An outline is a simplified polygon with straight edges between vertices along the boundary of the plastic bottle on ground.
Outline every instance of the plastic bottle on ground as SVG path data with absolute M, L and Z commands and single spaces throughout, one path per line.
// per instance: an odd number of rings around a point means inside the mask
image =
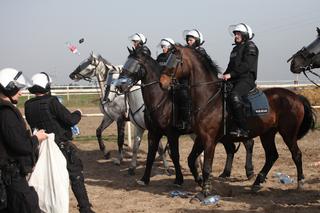
M 201 203 L 204 205 L 213 205 L 218 203 L 220 199 L 220 196 L 218 195 L 211 195 L 213 196 L 209 196 L 204 199 Z

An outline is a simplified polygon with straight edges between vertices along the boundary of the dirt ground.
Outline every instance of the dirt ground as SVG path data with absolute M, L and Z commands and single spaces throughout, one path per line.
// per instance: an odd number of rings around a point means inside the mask
M 182 187 L 173 186 L 174 176 L 167 176 L 164 172 L 161 161 L 157 160 L 153 167 L 151 180 L 148 186 L 141 186 L 136 183 L 142 176 L 145 168 L 147 144 L 145 136 L 138 156 L 138 167 L 135 176 L 129 176 L 127 172 L 131 155 L 130 148 L 126 146 L 126 157 L 120 166 L 115 165 L 112 160 L 105 160 L 99 150 L 96 140 L 87 141 L 80 138 L 75 138 L 75 143 L 79 149 L 79 154 L 84 164 L 84 172 L 88 194 L 96 212 L 171 212 L 280 212 L 320 212 L 320 167 L 319 163 L 320 159 L 320 130 L 308 133 L 298 144 L 303 154 L 303 166 L 305 178 L 304 191 L 297 191 L 297 178 L 295 165 L 291 159 L 291 155 L 279 134 L 276 138 L 279 157 L 270 172 L 268 178 L 261 191 L 257 193 L 252 193 L 250 188 L 254 180 L 247 180 L 244 167 L 245 159 L 245 148 L 241 146 L 235 157 L 231 178 L 226 180 L 220 180 L 216 177 L 223 171 L 226 155 L 223 147 L 220 143 L 216 149 L 213 165 L 214 187 L 221 198 L 217 205 L 204 206 L 199 203 L 190 203 L 190 198 L 170 198 L 169 193 L 173 190 L 180 190 L 195 194 L 201 190 L 195 183 L 187 165 L 187 158 L 193 144 L 189 138 L 185 137 L 180 138 L 180 161 L 184 178 L 184 183 Z M 79 125 L 82 136 L 89 135 L 94 135 L 101 118 L 84 118 Z M 264 151 L 258 138 L 255 138 L 253 162 L 255 173 L 259 172 L 264 162 Z M 114 139 L 116 135 L 114 123 L 104 133 L 107 149 L 112 151 L 112 158 L 117 156 L 117 146 Z M 293 178 L 295 182 L 291 184 L 281 184 L 277 178 L 273 176 L 277 171 L 288 175 Z M 77 212 L 77 202 L 70 190 L 70 212 Z M 85 113 L 91 113 L 98 112 L 97 109 L 87 108 L 81 110 Z M 173 165 L 170 159 L 169 164 L 173 169 Z

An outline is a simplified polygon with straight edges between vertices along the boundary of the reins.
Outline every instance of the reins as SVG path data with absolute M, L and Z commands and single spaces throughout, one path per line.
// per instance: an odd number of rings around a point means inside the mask
M 310 78 L 309 77 L 306 73 L 307 72 L 309 72 L 314 75 L 318 77 L 319 79 L 320 77 L 320 75 L 312 71 L 312 64 L 306 67 L 301 68 L 304 70 L 302 71 L 306 78 L 311 82 L 318 87 L 320 87 L 320 85 L 319 85 L 314 81 Z

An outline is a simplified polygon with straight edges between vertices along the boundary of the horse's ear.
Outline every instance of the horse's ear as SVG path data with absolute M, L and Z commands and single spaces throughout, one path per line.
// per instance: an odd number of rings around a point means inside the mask
M 133 51 L 134 50 L 131 50 L 128 46 L 127 49 L 129 53 L 129 55 L 131 55 Z
M 318 26 L 317 29 L 318 36 L 320 36 L 320 30 Z

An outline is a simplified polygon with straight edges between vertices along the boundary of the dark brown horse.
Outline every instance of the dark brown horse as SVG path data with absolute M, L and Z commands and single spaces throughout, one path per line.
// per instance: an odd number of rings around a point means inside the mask
M 313 72 L 312 69 L 316 68 L 320 68 L 320 30 L 318 27 L 317 30 L 317 38 L 307 46 L 303 48 L 296 53 L 289 59 L 288 58 L 288 62 L 291 61 L 290 69 L 292 73 L 301 74 L 299 73 L 303 72 L 305 76 L 309 79 L 307 75 L 308 72 L 317 76 L 320 77 L 317 73 Z
M 164 88 L 168 88 L 172 82 L 172 79 L 178 79 L 185 77 L 189 77 L 189 86 L 192 102 L 192 108 L 193 128 L 198 138 L 188 158 L 188 164 L 193 175 L 196 181 L 199 175 L 194 167 L 194 161 L 199 154 L 204 150 L 203 181 L 202 191 L 205 196 L 209 194 L 211 190 L 211 174 L 214 155 L 217 142 L 231 143 L 235 141 L 245 140 L 245 138 L 236 138 L 223 134 L 223 108 L 221 80 L 217 76 L 217 66 L 211 66 L 204 57 L 199 54 L 196 50 L 176 45 L 175 52 L 171 55 L 166 68 L 160 80 Z M 275 145 L 275 134 L 279 132 L 290 151 L 297 169 L 298 183 L 298 187 L 302 187 L 304 177 L 302 166 L 302 155 L 297 143 L 297 140 L 302 138 L 310 129 L 314 128 L 315 120 L 309 101 L 304 97 L 296 94 L 286 89 L 278 88 L 264 90 L 269 103 L 270 109 L 268 113 L 262 116 L 248 117 L 248 126 L 250 130 L 249 138 L 260 137 L 265 153 L 265 163 L 262 169 L 259 173 L 252 187 L 255 191 L 259 190 L 272 166 L 279 156 Z
M 170 145 L 171 155 L 176 171 L 176 178 L 174 182 L 177 184 L 183 184 L 183 177 L 180 168 L 179 160 L 178 141 L 179 136 L 183 134 L 190 133 L 190 131 L 182 132 L 173 127 L 173 104 L 170 92 L 161 88 L 159 80 L 162 68 L 153 58 L 142 53 L 138 53 L 134 51 L 131 51 L 127 61 L 124 66 L 123 71 L 120 75 L 120 78 L 127 78 L 131 84 L 130 86 L 136 84 L 140 79 L 142 83 L 141 87 L 146 109 L 145 114 L 148 131 L 148 151 L 147 162 L 145 172 L 141 180 L 140 184 L 148 184 L 150 180 L 150 176 L 152 165 L 154 161 L 156 148 L 158 145 L 160 139 L 163 135 L 167 136 Z M 246 166 L 246 173 L 249 179 L 253 175 L 252 156 L 253 140 L 250 140 L 245 143 L 245 147 L 247 151 Z M 235 150 L 234 144 L 228 144 L 226 149 L 227 153 L 227 159 L 225 169 L 223 173 L 219 176 L 226 177 L 230 176 L 232 162 Z M 197 182 L 202 182 L 202 178 L 198 175 Z

